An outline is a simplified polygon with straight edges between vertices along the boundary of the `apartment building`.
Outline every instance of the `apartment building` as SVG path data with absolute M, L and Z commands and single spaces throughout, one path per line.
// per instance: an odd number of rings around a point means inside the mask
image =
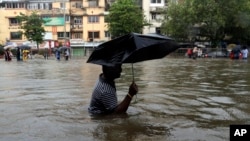
M 44 37 L 45 43 L 40 45 L 41 48 L 50 46 L 51 47 L 58 46 L 60 42 L 64 45 L 69 45 L 73 47 L 77 47 L 81 48 L 85 45 L 95 46 L 95 43 L 101 42 L 109 40 L 109 35 L 107 31 L 107 28 L 104 17 L 108 7 L 110 3 L 110 0 L 0 0 L 0 20 L 1 24 L 0 29 L 0 44 L 6 44 L 6 42 L 14 42 L 20 45 L 28 40 L 17 31 L 21 30 L 15 17 L 21 12 L 25 14 L 29 14 L 34 11 L 41 15 L 42 18 L 50 18 L 50 22 L 49 22 L 44 25 L 46 32 Z
M 143 32 L 144 34 L 151 33 L 161 33 L 160 29 L 163 18 L 163 11 L 165 7 L 165 0 L 143 0 L 142 5 L 143 11 L 144 9 L 144 13 L 146 20 L 152 25 L 144 27 Z
M 21 12 L 27 14 L 29 14 L 34 11 L 38 12 L 42 18 L 50 18 L 50 22 L 49 22 L 44 25 L 46 32 L 44 38 L 45 42 L 39 46 L 42 47 L 51 47 L 58 46 L 59 43 L 70 46 L 76 48 L 75 51 L 79 49 L 78 53 L 82 51 L 82 47 L 96 46 L 98 43 L 109 40 L 110 38 L 106 24 L 105 19 L 105 15 L 108 14 L 108 9 L 114 0 L 0 0 L 0 20 L 1 24 L 0 29 L 0 43 L 4 44 L 9 41 L 10 42 L 14 42 L 20 45 L 28 40 L 17 31 L 21 30 L 15 17 Z M 167 0 L 137 0 L 138 3 L 142 8 L 147 19 L 151 25 L 144 28 L 143 31 L 144 34 L 151 33 L 161 33 L 160 28 L 163 17 L 162 13 L 167 4 Z

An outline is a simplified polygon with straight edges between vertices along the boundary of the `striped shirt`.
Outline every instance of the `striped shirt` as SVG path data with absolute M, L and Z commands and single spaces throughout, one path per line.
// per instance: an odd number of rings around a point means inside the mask
M 102 74 L 101 74 L 95 86 L 93 91 L 92 96 L 89 107 L 88 109 L 89 113 L 96 115 L 97 114 L 106 114 L 114 112 L 114 111 L 118 104 L 116 103 L 118 103 L 116 91 L 115 82 L 114 81 L 110 81 L 112 82 L 106 80 L 101 77 Z

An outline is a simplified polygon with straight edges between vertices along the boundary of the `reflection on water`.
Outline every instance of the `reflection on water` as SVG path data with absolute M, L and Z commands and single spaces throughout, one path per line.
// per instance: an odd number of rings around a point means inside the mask
M 36 141 L 42 141 L 46 140 L 53 141 L 93 141 L 115 141 L 119 140 L 134 141 L 140 141 L 144 140 L 149 141 L 182 141 L 205 140 L 209 141 L 213 140 L 220 141 L 229 140 L 229 124 L 250 124 L 250 97 L 249 93 L 250 89 L 250 75 L 248 72 L 250 68 L 249 62 L 240 60 L 218 59 L 199 59 L 195 60 L 184 58 L 180 59 L 174 58 L 167 58 L 134 64 L 135 74 L 135 80 L 139 87 L 139 92 L 137 98 L 132 103 L 126 115 L 102 117 L 94 118 L 89 116 L 87 110 L 93 86 L 101 70 L 101 66 L 85 63 L 87 58 L 66 61 L 46 60 L 39 60 L 33 59 L 26 62 L 6 62 L 0 59 L 0 110 L 1 114 L 0 121 L 0 141 L 7 141 L 12 140 L 25 141 L 29 140 Z M 122 75 L 117 81 L 118 99 L 122 100 L 128 91 L 128 87 L 132 80 L 130 64 L 124 64 Z

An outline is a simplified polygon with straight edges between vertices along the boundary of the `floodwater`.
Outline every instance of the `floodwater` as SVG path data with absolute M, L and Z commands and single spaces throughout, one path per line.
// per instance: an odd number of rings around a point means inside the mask
M 85 63 L 87 58 L 56 61 L 53 59 L 48 60 L 36 59 L 29 60 L 25 62 L 18 62 L 14 60 L 11 62 L 5 62 L 2 58 L 0 61 L 0 141 L 120 141 L 215 141 L 222 141 L 229 140 L 229 124 L 250 124 L 250 63 L 242 60 L 218 59 L 199 59 L 195 60 L 186 58 L 172 58 L 168 57 L 163 59 L 143 62 L 134 64 L 135 74 L 135 81 L 140 89 L 137 98 L 134 98 L 131 105 L 128 110 L 127 115 L 108 117 L 100 117 L 96 118 L 89 116 L 87 110 L 91 95 L 92 89 L 101 71 L 101 67 L 97 65 Z M 120 102 L 127 93 L 129 84 L 132 80 L 130 63 L 123 66 L 123 72 L 120 78 L 116 80 L 118 97 Z

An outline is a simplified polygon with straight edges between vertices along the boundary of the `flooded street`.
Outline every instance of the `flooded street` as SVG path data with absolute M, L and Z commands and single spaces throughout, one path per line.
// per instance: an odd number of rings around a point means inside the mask
M 101 71 L 101 67 L 97 65 L 85 63 L 87 58 L 81 59 L 72 59 L 68 61 L 64 61 L 34 59 L 23 62 L 18 62 L 14 60 L 11 62 L 6 62 L 0 58 L 0 141 L 120 141 L 222 141 L 229 140 L 229 124 L 250 124 L 250 65 L 249 61 L 224 59 L 199 59 L 195 60 L 186 58 L 167 58 L 139 63 L 134 64 L 135 80 L 139 88 L 138 98 L 134 98 L 126 116 L 91 118 L 87 110 L 89 104 L 93 87 Z M 121 78 L 116 80 L 118 99 L 120 102 L 128 92 L 128 88 L 132 80 L 130 64 L 124 64 Z

